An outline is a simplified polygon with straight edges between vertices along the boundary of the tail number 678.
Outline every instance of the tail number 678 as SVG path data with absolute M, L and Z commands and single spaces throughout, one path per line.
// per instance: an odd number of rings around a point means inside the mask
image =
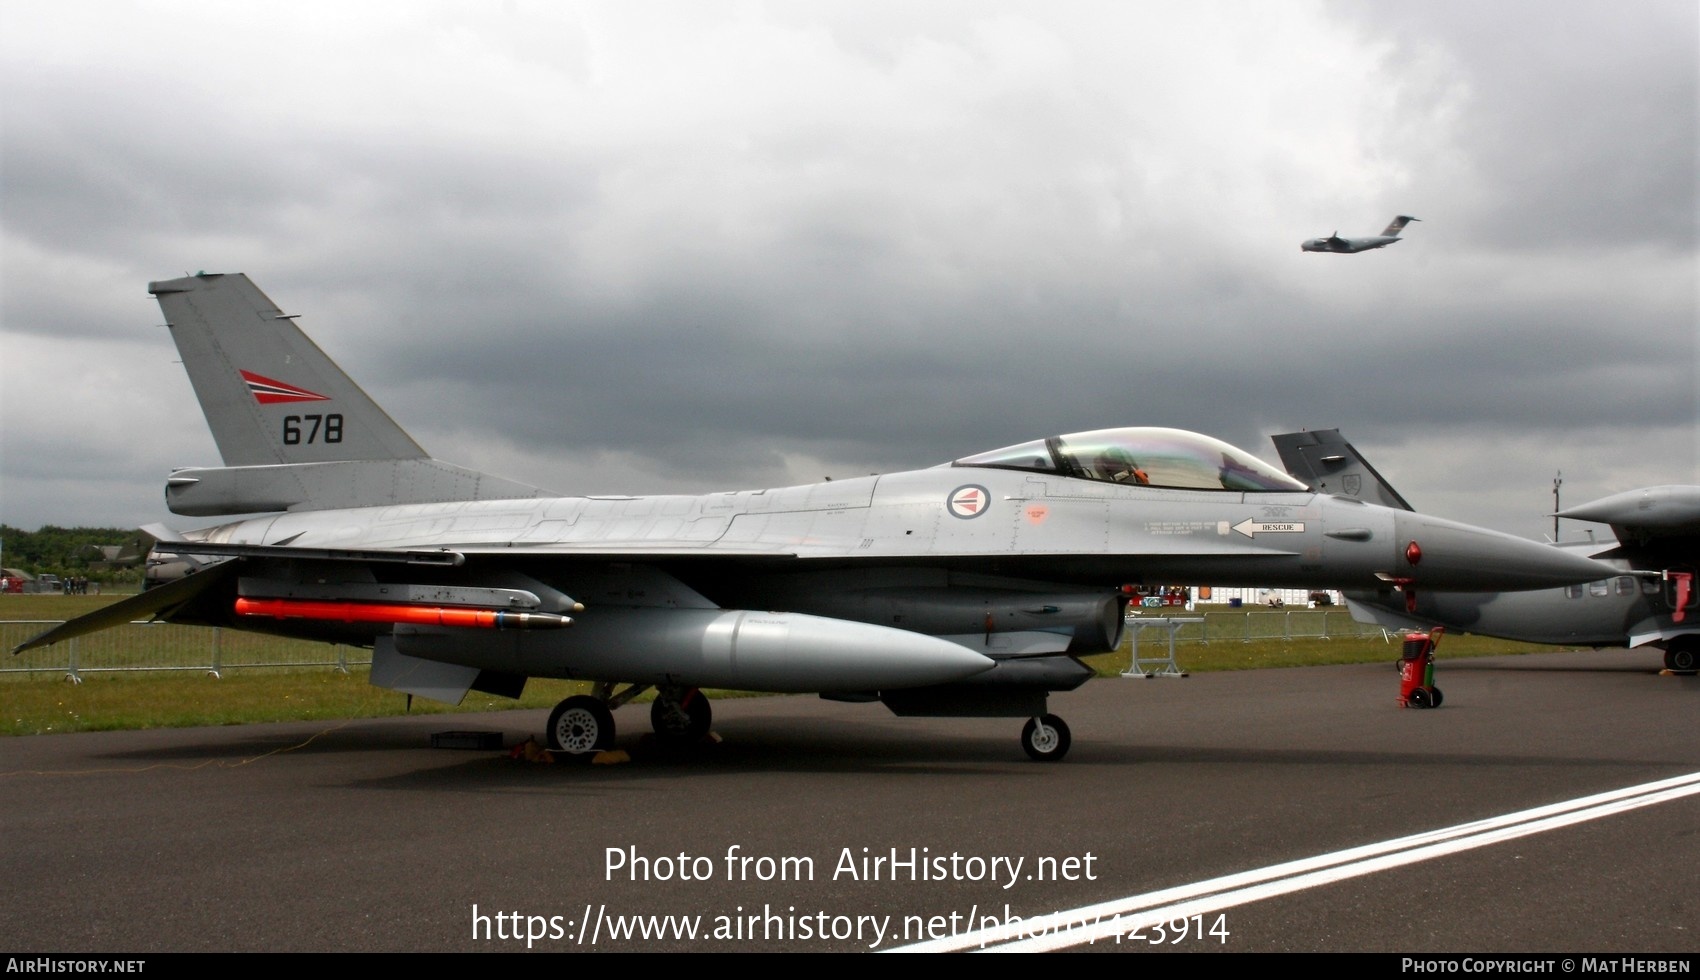
M 282 438 L 285 445 L 293 445 L 321 443 L 341 443 L 343 434 L 343 415 L 327 414 L 288 415 L 283 418 Z

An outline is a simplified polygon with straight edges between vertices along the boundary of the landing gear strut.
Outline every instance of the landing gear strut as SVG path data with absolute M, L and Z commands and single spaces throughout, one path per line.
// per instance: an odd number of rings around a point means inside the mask
M 1069 728 L 1060 717 L 1050 714 L 1028 719 L 1022 733 L 1021 740 L 1023 749 L 1034 761 L 1051 762 L 1061 760 L 1071 747 L 1071 736 Z

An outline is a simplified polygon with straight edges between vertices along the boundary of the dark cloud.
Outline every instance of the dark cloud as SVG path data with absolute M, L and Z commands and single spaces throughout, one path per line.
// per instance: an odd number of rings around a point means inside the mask
M 1201 429 L 1264 454 L 1271 431 L 1338 425 L 1408 492 L 1469 520 L 1510 519 L 1544 470 L 1575 467 L 1574 491 L 1696 480 L 1695 20 L 1693 5 L 1337 5 L 1269 11 L 1230 3 L 1170 11 L 1086 3 L 1047 13 L 1023 4 L 623 8 L 512 4 L 486 18 L 454 4 L 360 9 L 308 3 L 288 14 L 188 5 L 163 24 L 117 9 L 74 45 L 60 5 L 14 3 L 0 21 L 3 111 L 4 516 L 12 524 L 156 520 L 163 467 L 215 459 L 144 283 L 201 269 L 247 272 L 437 455 L 571 492 L 683 491 L 774 484 L 932 464 L 1041 435 L 1136 423 Z M 1300 254 L 1298 241 L 1323 232 L 1375 233 L 1397 212 L 1421 217 L 1398 246 L 1357 256 Z
M 1428 56 L 1443 59 L 1449 70 L 1444 81 L 1458 107 L 1456 139 L 1466 154 L 1481 197 L 1473 214 L 1460 215 L 1459 229 L 1500 248 L 1527 249 L 1623 247 L 1649 243 L 1678 254 L 1692 254 L 1696 236 L 1696 175 L 1700 149 L 1700 76 L 1696 62 L 1700 36 L 1700 7 L 1682 0 L 1655 0 L 1629 9 L 1599 0 L 1569 0 L 1540 7 L 1536 17 L 1526 5 L 1446 0 L 1418 7 L 1346 2 L 1330 8 L 1395 46 L 1391 71 Z

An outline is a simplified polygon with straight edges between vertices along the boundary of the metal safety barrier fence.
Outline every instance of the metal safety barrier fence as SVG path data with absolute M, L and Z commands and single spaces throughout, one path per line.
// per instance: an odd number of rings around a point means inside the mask
M 1380 626 L 1358 623 L 1343 609 L 1320 609 L 1213 611 L 1202 614 L 1202 621 L 1193 622 L 1199 615 L 1176 608 L 1170 610 L 1148 609 L 1143 611 L 1146 615 L 1129 615 L 1128 622 L 1170 613 L 1188 618 L 1175 631 L 1175 643 L 1246 642 L 1304 639 L 1367 638 L 1385 639 L 1386 633 Z
M 0 675 L 56 673 L 76 681 L 86 674 L 107 672 L 200 671 L 217 677 L 225 670 L 255 668 L 334 668 L 342 671 L 370 664 L 369 650 L 312 641 L 287 639 L 242 631 L 141 622 L 135 622 L 11 656 L 10 649 L 63 622 L 56 620 L 0 620 Z

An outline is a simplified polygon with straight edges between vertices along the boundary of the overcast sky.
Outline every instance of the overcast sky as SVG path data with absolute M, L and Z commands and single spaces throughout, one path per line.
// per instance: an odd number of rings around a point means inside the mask
M 168 515 L 161 494 L 170 467 L 220 461 L 146 283 L 203 270 L 247 273 L 435 456 L 569 493 L 691 492 L 782 485 L 919 467 L 1046 435 L 1128 424 L 1196 428 L 1274 460 L 1269 434 L 1338 427 L 1419 509 L 1535 538 L 1547 533 L 1556 470 L 1568 505 L 1641 485 L 1700 482 L 1697 206 L 1700 9 L 1692 0 L 1380 3 L 876 2 L 296 2 L 285 4 L 5 0 L 0 28 L 0 520 L 16 526 L 211 522 Z M 1299 252 L 1309 236 L 1377 234 L 1396 213 L 1419 217 L 1395 246 L 1354 256 Z

